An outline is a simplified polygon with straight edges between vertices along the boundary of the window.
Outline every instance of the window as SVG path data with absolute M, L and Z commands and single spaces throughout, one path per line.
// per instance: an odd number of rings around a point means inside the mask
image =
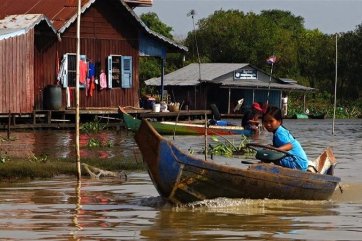
M 122 88 L 131 88 L 132 86 L 132 57 L 130 56 L 122 56 L 121 61 L 122 79 Z
M 110 55 L 109 57 L 108 55 L 108 87 L 111 88 L 115 88 L 119 87 L 124 88 L 131 88 L 132 86 L 132 56 L 131 56 Z
M 60 71 L 58 75 L 58 79 L 60 79 L 62 83 L 63 87 L 75 87 L 76 85 L 76 54 L 70 53 L 68 53 L 63 55 L 63 59 L 61 64 Z M 80 55 L 80 60 L 82 61 L 86 61 L 86 55 Z M 85 84 L 80 83 L 80 88 L 84 88 Z

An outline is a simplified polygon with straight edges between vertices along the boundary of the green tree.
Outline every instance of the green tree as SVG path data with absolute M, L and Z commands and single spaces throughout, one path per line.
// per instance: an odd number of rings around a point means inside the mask
M 237 10 L 218 10 L 208 17 L 198 21 L 198 31 L 190 31 L 184 43 L 190 48 L 189 58 L 195 59 L 195 45 L 194 36 L 196 33 L 198 39 L 200 54 L 203 59 L 212 62 L 241 62 L 250 63 L 261 68 L 269 68 L 265 63 L 266 58 L 273 53 L 278 56 L 280 60 L 276 68 L 281 75 L 295 75 L 298 71 L 297 53 L 299 33 L 304 29 L 303 24 L 303 18 L 294 16 L 290 12 L 278 10 L 272 10 L 264 11 L 259 15 L 252 13 L 245 14 L 241 11 Z
M 144 84 L 144 81 L 153 77 L 157 77 L 161 75 L 161 59 L 157 57 L 144 57 L 140 58 L 139 69 L 139 75 L 141 88 L 141 92 L 154 91 L 152 90 L 148 90 Z M 149 13 L 145 13 L 140 15 L 141 20 L 145 23 L 148 28 L 157 33 L 172 40 L 173 36 L 171 32 L 173 31 L 172 27 L 168 26 L 159 19 L 156 13 L 151 12 Z M 174 53 L 175 54 L 167 54 L 167 60 L 165 70 L 166 74 L 178 68 L 182 65 L 182 55 Z
M 162 22 L 161 21 L 156 13 L 152 12 L 148 12 L 150 13 L 144 13 L 140 15 L 141 20 L 146 24 L 146 26 L 155 32 L 160 34 L 170 39 L 173 39 L 173 35 L 171 33 L 173 30 L 173 28 L 169 26 Z
M 300 75 L 305 77 L 308 81 L 308 85 L 314 88 L 325 90 L 331 93 L 334 87 L 334 65 L 335 67 L 334 58 L 335 54 L 334 53 L 334 42 L 332 36 L 325 35 L 318 30 L 304 30 L 301 34 L 299 43 L 298 54 L 298 63 L 300 71 Z
M 339 95 L 342 99 L 342 101 L 344 97 L 351 99 L 359 99 L 362 95 L 362 34 L 362 23 L 354 31 L 350 31 L 346 33 L 342 33 L 339 38 L 338 45 L 338 83 Z

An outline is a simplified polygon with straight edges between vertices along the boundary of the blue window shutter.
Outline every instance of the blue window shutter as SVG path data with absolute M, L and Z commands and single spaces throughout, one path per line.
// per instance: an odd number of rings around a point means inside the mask
M 112 56 L 108 56 L 108 88 L 112 88 Z
M 132 86 L 132 56 L 122 56 L 121 59 L 121 66 L 122 76 L 121 87 L 124 88 L 131 88 Z

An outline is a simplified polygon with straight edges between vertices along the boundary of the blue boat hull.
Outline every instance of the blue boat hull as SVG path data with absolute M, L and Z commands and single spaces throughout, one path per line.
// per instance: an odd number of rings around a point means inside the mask
M 157 133 L 147 121 L 143 121 L 141 126 L 135 137 L 152 180 L 160 195 L 172 203 L 185 203 L 220 197 L 235 198 L 261 199 L 265 198 L 276 199 L 326 200 L 330 198 L 339 182 L 340 178 L 330 175 L 323 175 L 285 168 L 275 165 L 267 163 L 250 164 L 247 168 L 240 163 L 240 168 L 222 165 L 216 163 L 210 160 L 205 161 L 191 156 L 181 151 L 172 144 Z

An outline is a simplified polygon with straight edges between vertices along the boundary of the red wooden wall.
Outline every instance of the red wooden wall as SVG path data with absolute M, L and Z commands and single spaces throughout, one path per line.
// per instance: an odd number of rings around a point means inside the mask
M 0 40 L 0 113 L 8 113 L 9 111 L 12 113 L 32 113 L 34 102 L 34 78 L 33 74 L 34 60 L 34 29 L 31 29 L 25 34 L 6 39 Z
M 107 70 L 106 61 L 108 56 L 112 54 L 117 55 L 132 56 L 133 83 L 133 87 L 128 89 L 117 88 L 101 90 L 96 90 L 92 97 L 85 95 L 85 89 L 80 89 L 80 107 L 116 107 L 120 105 L 125 106 L 139 106 L 139 90 L 138 67 L 139 62 L 138 45 L 138 30 L 128 17 L 120 17 L 120 12 L 117 12 L 101 1 L 98 1 L 81 16 L 81 39 L 80 43 L 81 47 L 80 53 L 84 54 L 95 62 L 101 62 L 101 69 Z M 57 56 L 60 62 L 64 53 L 76 53 L 76 23 L 73 23 L 61 36 L 61 42 L 57 42 L 45 49 L 36 49 L 35 60 L 35 66 L 39 67 L 34 69 L 35 83 L 34 93 L 36 101 L 36 109 L 42 108 L 42 94 L 45 87 L 50 84 L 56 84 L 56 70 Z M 66 107 L 65 89 L 63 89 L 62 107 Z M 70 104 L 73 108 L 75 104 L 74 94 Z M 75 93 L 75 87 L 70 88 L 71 93 Z

